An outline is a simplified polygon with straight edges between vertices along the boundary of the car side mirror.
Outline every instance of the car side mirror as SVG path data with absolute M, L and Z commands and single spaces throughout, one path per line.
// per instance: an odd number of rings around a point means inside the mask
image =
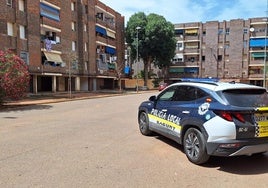
M 149 101 L 155 102 L 156 100 L 156 96 L 155 95 L 150 97 L 149 96 Z

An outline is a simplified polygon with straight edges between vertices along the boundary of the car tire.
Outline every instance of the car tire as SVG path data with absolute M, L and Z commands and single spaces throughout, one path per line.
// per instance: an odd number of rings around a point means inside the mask
M 186 132 L 184 136 L 183 143 L 184 151 L 189 161 L 190 161 L 195 164 L 202 164 L 208 161 L 210 156 L 206 153 L 205 139 L 201 132 L 198 129 L 194 128 L 189 128 Z
M 146 112 L 141 112 L 139 115 L 139 129 L 141 133 L 142 134 L 148 136 L 150 136 L 152 133 L 151 129 L 150 131 L 149 128 L 149 120 L 148 116 Z

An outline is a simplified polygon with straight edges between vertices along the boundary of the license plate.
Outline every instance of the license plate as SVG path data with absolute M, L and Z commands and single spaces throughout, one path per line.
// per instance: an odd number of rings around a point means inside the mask
M 261 122 L 266 121 L 268 120 L 268 114 L 255 114 L 255 119 L 257 122 Z
M 255 114 L 255 119 L 257 122 L 256 133 L 256 137 L 268 137 L 268 113 L 263 113 L 265 114 Z

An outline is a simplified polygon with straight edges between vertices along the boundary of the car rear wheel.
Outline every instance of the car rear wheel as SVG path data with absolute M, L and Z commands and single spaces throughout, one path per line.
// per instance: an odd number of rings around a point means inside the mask
M 194 128 L 190 128 L 185 132 L 183 143 L 184 151 L 187 157 L 192 163 L 197 164 L 202 164 L 208 161 L 209 157 L 209 156 L 206 151 L 205 142 L 204 136 L 202 134 L 198 129 Z
M 149 121 L 147 113 L 143 112 L 141 112 L 139 116 L 139 126 L 140 132 L 144 135 L 148 136 L 152 134 L 152 131 L 149 130 Z

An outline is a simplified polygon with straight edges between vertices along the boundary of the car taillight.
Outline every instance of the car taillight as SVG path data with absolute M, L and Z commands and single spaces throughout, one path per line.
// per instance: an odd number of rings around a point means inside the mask
M 222 117 L 224 119 L 228 121 L 233 121 L 233 119 L 230 113 L 229 113 L 222 111 L 221 111 L 218 115 Z
M 219 111 L 215 112 L 217 115 L 228 121 L 233 121 L 233 117 L 234 118 L 238 120 L 243 123 L 245 123 L 245 120 L 242 114 L 237 112 L 220 111 Z
M 243 123 L 245 123 L 245 120 L 242 114 L 240 113 L 234 113 L 234 116 L 235 118 Z

